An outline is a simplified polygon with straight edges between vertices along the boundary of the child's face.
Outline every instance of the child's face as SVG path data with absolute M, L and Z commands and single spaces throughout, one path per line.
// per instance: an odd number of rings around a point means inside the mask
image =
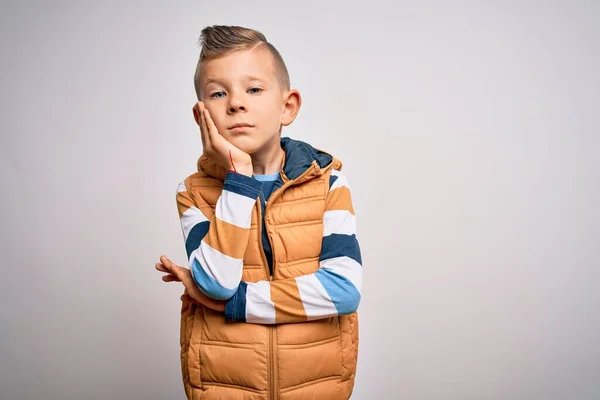
M 289 114 L 289 99 L 290 93 L 282 88 L 277 77 L 273 59 L 267 50 L 259 48 L 254 50 L 241 50 L 219 58 L 206 61 L 201 66 L 201 87 L 202 99 L 221 135 L 237 147 L 249 154 L 253 154 L 260 150 L 274 138 L 279 136 L 281 126 L 290 124 L 298 110 L 296 109 L 291 119 Z M 233 127 L 239 123 L 252 125 L 244 127 Z

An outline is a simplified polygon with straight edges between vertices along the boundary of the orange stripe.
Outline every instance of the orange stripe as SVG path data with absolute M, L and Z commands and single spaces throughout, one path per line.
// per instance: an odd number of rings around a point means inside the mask
M 238 259 L 242 259 L 248 244 L 248 238 L 250 230 L 246 228 L 242 228 L 229 223 L 215 217 L 211 222 L 211 226 L 203 241 L 215 250 L 230 257 Z
M 298 319 L 307 320 L 306 314 L 295 279 L 287 279 L 289 280 L 272 281 L 270 285 L 271 291 L 271 299 L 274 304 L 276 313 L 276 323 L 281 323 L 298 322 Z
M 351 214 L 355 214 L 351 198 L 351 193 L 349 188 L 345 186 L 340 187 L 335 189 L 329 193 L 329 198 L 327 202 L 326 211 L 336 210 L 343 210 L 350 211 Z
M 176 196 L 176 200 L 178 208 L 179 216 L 181 218 L 183 213 L 189 209 L 190 207 L 195 206 L 195 205 L 188 192 L 186 191 L 181 191 L 183 192 L 178 192 Z

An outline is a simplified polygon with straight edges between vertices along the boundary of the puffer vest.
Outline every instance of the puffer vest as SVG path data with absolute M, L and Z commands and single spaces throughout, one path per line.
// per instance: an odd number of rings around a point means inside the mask
M 224 314 L 203 306 L 184 293 L 182 298 L 180 342 L 182 374 L 187 398 L 197 400 L 206 399 L 249 400 L 278 399 L 285 400 L 318 399 L 329 400 L 348 399 L 352 393 L 358 353 L 358 313 L 300 323 L 272 325 L 264 325 L 225 321 Z M 342 164 L 340 160 L 303 142 L 281 137 L 281 145 L 285 152 L 279 180 L 270 196 L 263 213 L 260 198 L 253 209 L 249 239 L 243 260 L 243 281 L 250 282 L 282 279 L 314 273 L 319 267 L 325 203 L 332 169 L 341 170 Z M 205 214 L 213 215 L 217 201 L 221 194 L 226 171 L 203 155 L 198 161 L 198 172 L 187 178 L 185 183 L 195 202 Z M 273 272 L 271 276 L 261 240 L 263 227 L 272 249 Z M 307 241 L 294 242 L 294 238 L 311 238 Z

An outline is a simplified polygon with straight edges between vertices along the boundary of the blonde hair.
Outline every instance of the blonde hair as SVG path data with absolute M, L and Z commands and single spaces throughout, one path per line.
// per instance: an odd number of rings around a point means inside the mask
M 275 72 L 278 76 L 282 88 L 286 90 L 290 90 L 290 82 L 288 70 L 283 59 L 280 54 L 272 44 L 268 42 L 265 36 L 259 31 L 238 26 L 214 25 L 203 29 L 199 38 L 199 43 L 201 50 L 194 77 L 194 83 L 196 94 L 199 101 L 201 97 L 200 74 L 201 63 L 204 61 L 217 58 L 239 50 L 252 49 L 263 46 L 267 49 L 274 59 Z

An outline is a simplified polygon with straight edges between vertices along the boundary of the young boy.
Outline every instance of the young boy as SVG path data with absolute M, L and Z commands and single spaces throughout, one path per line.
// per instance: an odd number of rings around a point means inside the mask
M 155 268 L 166 273 L 164 281 L 181 281 L 185 286 L 181 315 L 181 360 L 185 391 L 188 399 L 349 399 L 353 389 L 358 351 L 358 327 L 357 312 L 362 284 L 362 264 L 350 191 L 339 159 L 304 142 L 281 136 L 281 127 L 293 123 L 301 105 L 300 93 L 290 87 L 287 69 L 280 55 L 259 31 L 233 26 L 212 26 L 204 29 L 200 38 L 202 48 L 194 79 L 198 101 L 193 108 L 194 117 L 200 128 L 204 153 L 198 159 L 198 171 L 179 184 L 176 197 L 190 269 L 179 267 L 163 256 Z

